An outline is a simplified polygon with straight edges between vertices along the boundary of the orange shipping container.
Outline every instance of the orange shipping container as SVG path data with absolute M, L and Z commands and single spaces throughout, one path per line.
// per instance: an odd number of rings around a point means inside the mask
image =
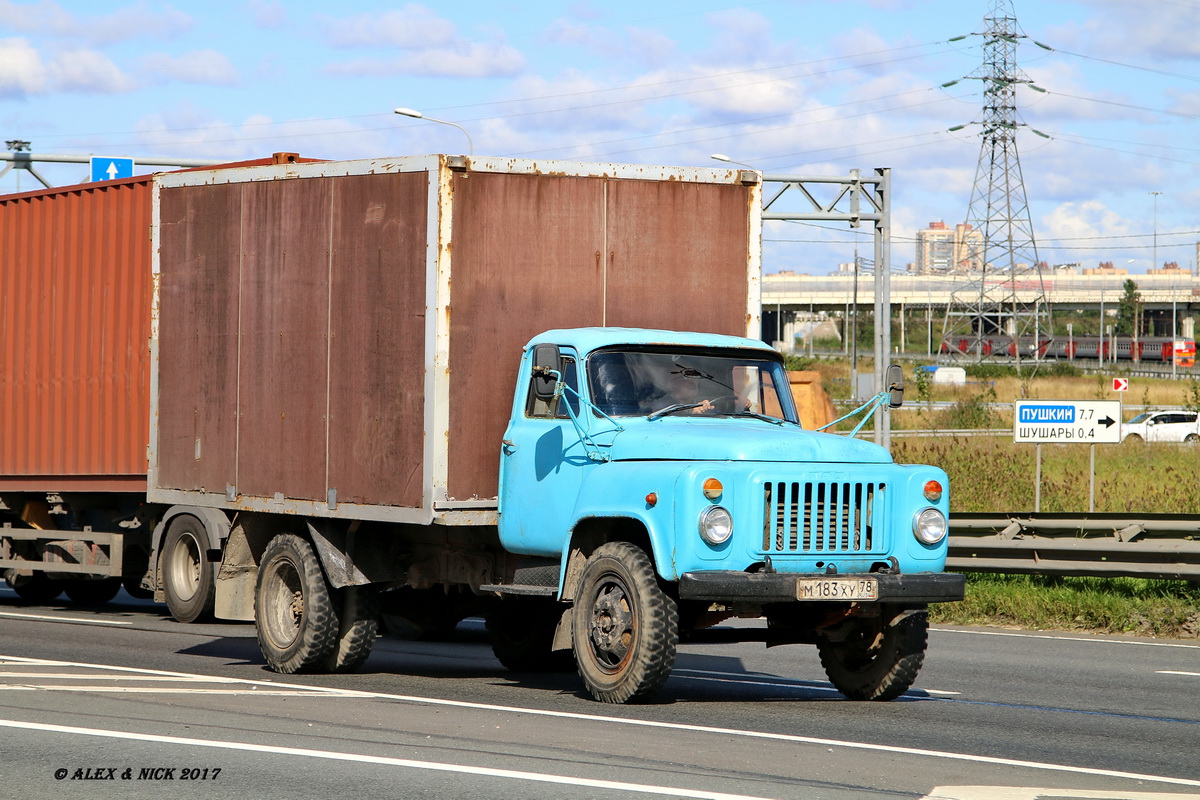
M 0 490 L 142 490 L 146 484 L 149 394 L 149 334 L 151 290 L 150 247 L 151 195 L 150 176 L 0 196 Z

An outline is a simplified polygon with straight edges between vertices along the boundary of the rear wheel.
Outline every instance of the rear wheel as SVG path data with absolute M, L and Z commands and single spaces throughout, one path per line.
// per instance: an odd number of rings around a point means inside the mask
M 65 592 L 69 599 L 75 603 L 83 605 L 96 605 L 106 603 L 112 600 L 121 588 L 121 579 L 115 577 L 99 579 L 71 579 L 63 582 Z
M 172 616 L 179 622 L 187 623 L 211 617 L 214 608 L 215 584 L 212 565 L 204 557 L 208 547 L 208 536 L 202 523 L 195 516 L 181 515 L 174 518 L 170 523 L 160 558 L 163 587 L 166 602 Z
M 354 670 L 368 659 L 378 632 L 380 609 L 378 594 L 373 586 L 349 586 L 333 592 L 333 602 L 338 606 L 339 628 L 335 645 L 326 659 L 324 666 L 329 672 L 348 672 Z
M 15 569 L 6 571 L 5 576 L 6 583 L 21 599 L 34 604 L 44 604 L 56 599 L 63 591 L 64 583 L 50 579 L 43 572 L 36 572 L 27 576 L 17 576 Z
M 281 534 L 272 539 L 264 552 L 259 568 L 255 598 L 255 618 L 260 649 L 270 668 L 277 672 L 286 674 L 327 668 L 338 647 L 341 630 L 331 594 L 312 546 L 305 540 L 293 534 Z
M 579 672 L 591 694 L 602 702 L 619 703 L 647 699 L 665 683 L 675 660 L 678 641 L 678 613 L 675 601 L 662 591 L 650 559 L 640 548 L 626 542 L 611 542 L 602 545 L 589 557 L 584 567 L 572 614 L 574 653 Z
M 911 687 L 922 664 L 926 647 L 928 622 L 926 610 L 885 609 L 881 616 L 873 618 L 856 618 L 839 627 L 839 638 L 835 640 L 828 635 L 819 637 L 817 642 L 822 666 L 833 685 L 845 696 L 854 700 L 891 700 L 901 695 Z
M 1184 438 L 1185 443 L 1193 445 L 1200 444 L 1200 435 L 1196 434 L 1189 434 Z

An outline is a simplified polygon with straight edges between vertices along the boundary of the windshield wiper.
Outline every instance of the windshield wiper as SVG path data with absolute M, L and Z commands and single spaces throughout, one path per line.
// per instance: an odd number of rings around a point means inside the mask
M 781 425 L 786 421 L 779 418 L 769 416 L 748 410 L 744 410 L 736 412 L 731 412 L 726 416 L 743 417 L 751 417 L 765 421 L 777 425 Z
M 694 402 L 685 404 L 677 403 L 670 405 L 652 413 L 646 419 L 653 420 L 666 415 L 675 413 L 679 411 L 686 410 L 702 406 L 704 402 Z

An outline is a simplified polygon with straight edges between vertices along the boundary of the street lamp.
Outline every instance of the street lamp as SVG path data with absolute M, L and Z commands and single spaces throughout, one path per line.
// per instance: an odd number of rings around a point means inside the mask
M 473 157 L 473 143 L 469 134 L 465 128 L 458 124 L 450 121 L 438 119 L 426 116 L 421 112 L 413 109 L 400 107 L 394 109 L 394 113 L 400 115 L 446 125 L 458 128 L 466 136 L 468 144 L 469 155 Z
M 710 155 L 712 159 L 728 163 L 737 164 L 753 169 L 758 169 L 752 165 L 739 161 L 733 159 L 727 155 L 719 153 L 715 153 Z

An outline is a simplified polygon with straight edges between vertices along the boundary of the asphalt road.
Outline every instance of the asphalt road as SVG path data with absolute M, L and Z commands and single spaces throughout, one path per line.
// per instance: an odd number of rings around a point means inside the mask
M 825 681 L 813 648 L 731 644 L 685 646 L 664 692 L 650 705 L 613 707 L 589 700 L 575 675 L 508 673 L 493 659 L 480 623 L 468 619 L 449 643 L 381 639 L 362 673 L 338 676 L 280 676 L 265 670 L 250 624 L 178 625 L 156 606 L 121 597 L 104 608 L 26 605 L 0 587 L 0 798 L 432 798 L 630 798 L 634 797 L 877 798 L 1121 798 L 1200 797 L 1200 643 L 977 629 L 935 629 L 917 688 L 891 704 L 844 701 Z

